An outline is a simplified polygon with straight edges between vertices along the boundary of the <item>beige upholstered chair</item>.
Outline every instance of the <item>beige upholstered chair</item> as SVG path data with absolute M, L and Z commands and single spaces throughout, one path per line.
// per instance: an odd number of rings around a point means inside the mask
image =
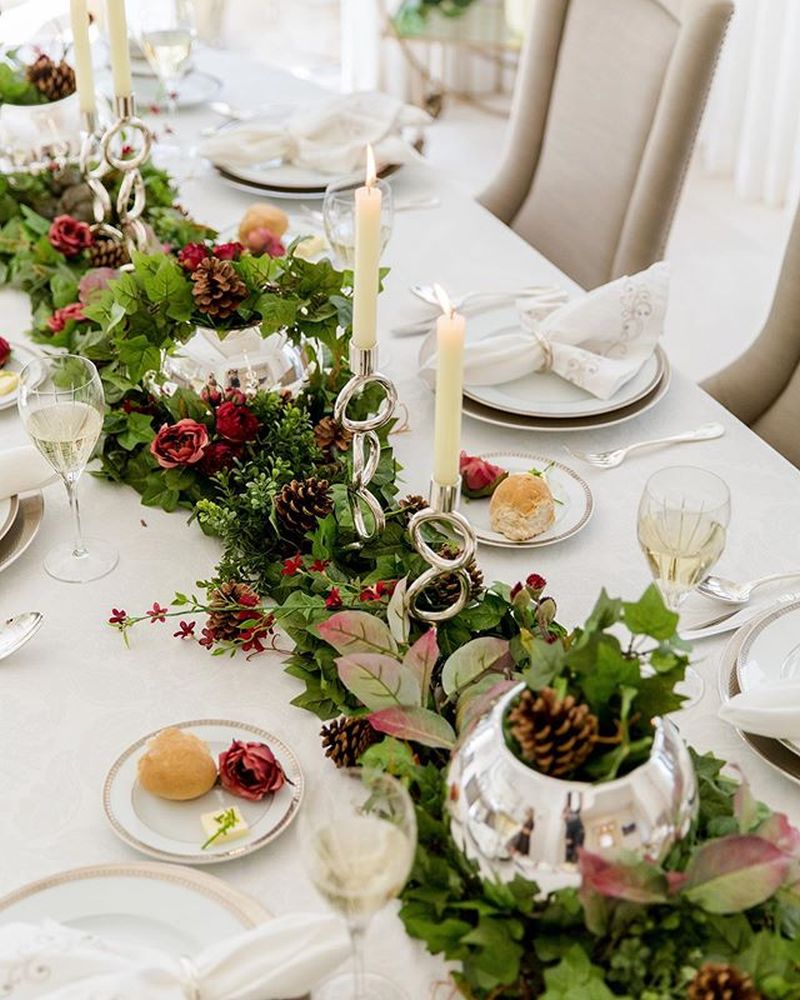
M 703 384 L 703 388 L 795 465 L 800 467 L 800 210 L 798 210 L 791 231 L 770 312 L 761 333 L 750 348 L 729 366 Z
M 504 161 L 495 179 L 478 200 L 585 288 L 591 288 L 627 273 L 635 273 L 661 258 L 732 5 L 728 0 L 534 0 L 527 44 L 521 60 Z

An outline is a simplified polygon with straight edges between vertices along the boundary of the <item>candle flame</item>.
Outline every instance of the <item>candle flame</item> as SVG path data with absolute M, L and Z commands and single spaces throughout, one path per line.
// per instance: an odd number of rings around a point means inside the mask
M 455 311 L 450 299 L 443 287 L 436 283 L 434 283 L 434 293 L 436 298 L 439 303 L 443 313 L 451 317 L 453 316 Z
M 366 148 L 366 185 L 371 188 L 375 185 L 377 178 L 377 174 L 375 160 L 372 147 L 369 143 Z

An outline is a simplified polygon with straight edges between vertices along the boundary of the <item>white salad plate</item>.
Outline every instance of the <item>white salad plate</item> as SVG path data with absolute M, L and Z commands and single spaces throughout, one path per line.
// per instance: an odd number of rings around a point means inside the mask
M 39 356 L 38 352 L 26 346 L 16 342 L 11 342 L 11 355 L 2 370 L 19 373 L 31 359 Z M 15 407 L 17 402 L 18 391 L 15 387 L 10 393 L 0 396 L 0 411 Z
M 657 347 L 641 368 L 611 399 L 602 400 L 552 372 L 533 372 L 508 382 L 494 385 L 464 386 L 464 396 L 501 412 L 527 417 L 560 419 L 597 416 L 614 412 L 638 402 L 654 390 L 663 377 L 666 369 L 666 356 L 661 347 Z M 514 306 L 505 306 L 499 309 L 477 314 L 469 320 L 467 338 L 469 343 L 475 344 L 498 335 L 512 333 L 520 327 Z
M 736 660 L 736 678 L 741 691 L 746 692 L 768 685 L 787 681 L 800 680 L 800 599 L 787 604 L 776 607 L 759 618 L 750 628 L 744 638 Z M 800 740 L 781 740 L 796 753 L 800 753 Z
M 178 866 L 139 862 L 127 864 L 106 864 L 64 871 L 31 883 L 0 899 L 0 920 L 36 923 L 48 919 L 88 933 L 111 937 L 128 944 L 155 947 L 176 956 L 192 955 L 220 941 L 257 926 L 270 918 L 270 914 L 252 899 L 209 874 Z
M 462 498 L 462 512 L 475 529 L 478 539 L 487 545 L 504 548 L 536 548 L 561 542 L 581 531 L 588 523 L 594 511 L 594 499 L 588 484 L 571 468 L 548 457 L 522 452 L 492 452 L 479 456 L 484 460 L 505 469 L 511 474 L 522 473 L 535 470 L 544 477 L 551 490 L 555 503 L 555 523 L 546 531 L 529 540 L 516 542 L 492 529 L 489 512 L 489 498 Z
M 297 815 L 304 793 L 304 776 L 297 757 L 281 740 L 272 734 L 248 724 L 223 720 L 197 720 L 174 724 L 174 728 L 186 730 L 205 742 L 214 760 L 235 741 L 267 743 L 284 770 L 287 780 L 280 791 L 259 801 L 252 801 L 230 793 L 217 784 L 206 795 L 187 801 L 170 801 L 154 795 L 143 788 L 138 781 L 138 761 L 145 752 L 148 741 L 163 730 L 158 730 L 143 737 L 127 748 L 113 764 L 106 778 L 103 793 L 104 811 L 115 833 L 124 841 L 141 852 L 161 860 L 199 865 L 219 863 L 243 856 L 261 848 L 282 834 Z M 249 827 L 244 837 L 202 848 L 206 837 L 201 824 L 202 814 L 236 807 Z

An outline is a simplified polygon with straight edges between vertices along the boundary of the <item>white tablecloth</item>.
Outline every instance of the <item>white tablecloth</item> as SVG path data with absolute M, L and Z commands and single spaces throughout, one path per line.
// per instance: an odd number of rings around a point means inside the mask
M 105 621 L 113 606 L 137 613 L 208 576 L 219 554 L 217 543 L 186 523 L 185 515 L 142 507 L 135 492 L 86 477 L 81 488 L 86 531 L 114 539 L 120 551 L 119 567 L 109 577 L 78 588 L 47 577 L 41 563 L 48 548 L 68 533 L 68 514 L 63 487 L 47 488 L 44 526 L 26 555 L 0 577 L 0 618 L 31 608 L 45 612 L 45 626 L 25 650 L 0 664 L 0 774 L 2 778 L 3 833 L 0 893 L 59 870 L 89 863 L 135 860 L 137 855 L 115 837 L 103 818 L 100 795 L 106 769 L 123 748 L 149 730 L 191 718 L 214 717 L 243 720 L 273 731 L 295 747 L 309 780 L 309 795 L 331 772 L 320 751 L 317 719 L 289 705 L 299 683 L 283 673 L 279 655 L 214 659 L 198 646 L 173 639 L 169 625 L 142 625 L 134 632 L 130 651 Z M 650 581 L 635 535 L 636 508 L 644 481 L 654 470 L 672 464 L 699 464 L 721 475 L 730 485 L 734 505 L 728 548 L 718 569 L 736 579 L 800 567 L 800 479 L 796 470 L 678 372 L 668 395 L 655 409 L 617 428 L 573 435 L 550 435 L 498 430 L 465 418 L 462 443 L 470 453 L 509 446 L 563 458 L 563 444 L 600 449 L 688 429 L 710 420 L 722 420 L 728 433 L 721 440 L 640 454 L 613 471 L 582 470 L 595 493 L 597 509 L 591 524 L 575 538 L 539 551 L 517 553 L 480 547 L 479 560 L 487 579 L 512 582 L 533 571 L 544 574 L 559 605 L 559 619 L 568 625 L 582 621 L 603 585 L 614 595 L 636 597 Z M 567 283 L 554 266 L 431 169 L 405 168 L 391 180 L 398 198 L 435 192 L 442 198 L 438 210 L 398 213 L 385 260 L 392 269 L 379 308 L 383 331 L 419 315 L 408 286 L 435 279 L 456 293 L 505 285 Z M 800 820 L 795 786 L 760 762 L 716 716 L 715 656 L 725 641 L 704 642 L 706 691 L 701 703 L 681 716 L 681 728 L 693 745 L 739 763 L 759 796 Z M 277 913 L 322 906 L 303 871 L 295 828 L 255 855 L 212 870 Z M 394 440 L 408 491 L 426 493 L 432 462 L 433 398 L 414 373 L 418 340 L 384 336 L 386 364 L 410 413 L 412 429 Z M 426 1000 L 444 967 L 405 935 L 392 909 L 377 917 L 370 939 L 369 964 L 402 982 L 414 1000 Z M 254 92 L 262 99 L 301 98 L 313 88 L 301 81 L 217 55 L 214 68 L 227 79 L 224 98 L 246 105 Z M 253 199 L 208 176 L 186 182 L 180 198 L 196 216 L 219 227 L 233 225 Z M 26 299 L 7 290 L 0 292 L 4 334 L 18 335 L 26 326 Z M 25 440 L 14 410 L 0 413 L 0 444 L 4 447 Z M 196 111 L 179 116 L 181 134 L 189 137 L 212 116 Z

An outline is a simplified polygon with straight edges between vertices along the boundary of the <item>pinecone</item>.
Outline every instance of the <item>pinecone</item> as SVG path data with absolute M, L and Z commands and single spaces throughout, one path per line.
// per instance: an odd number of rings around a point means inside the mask
M 91 267 L 101 267 L 118 268 L 129 262 L 130 258 L 125 244 L 106 238 L 96 239 L 86 252 L 86 256 Z
M 430 610 L 440 610 L 448 607 L 456 601 L 461 591 L 461 585 L 455 572 L 439 577 L 425 592 L 425 601 Z M 474 556 L 465 568 L 470 579 L 469 599 L 474 600 L 482 592 L 484 584 L 484 577 Z M 446 558 L 451 559 L 458 555 L 458 550 L 452 546 L 444 545 L 439 549 L 439 554 Z
M 274 504 L 276 517 L 282 536 L 291 542 L 301 545 L 307 533 L 315 529 L 319 521 L 332 511 L 333 505 L 327 480 L 317 478 L 312 476 L 302 481 L 293 480 L 282 488 L 275 498 Z
M 522 757 L 542 773 L 554 777 L 570 777 L 585 762 L 594 747 L 598 732 L 598 720 L 586 704 L 579 704 L 571 694 L 562 700 L 552 688 L 544 688 L 538 693 L 526 689 L 508 715 L 510 731 L 519 744 Z
M 237 273 L 230 261 L 208 256 L 200 262 L 191 276 L 194 283 L 193 296 L 198 309 L 214 319 L 222 320 L 231 316 L 247 295 L 247 288 Z
M 430 504 L 423 496 L 419 495 L 410 494 L 399 500 L 399 507 L 404 511 L 404 523 L 408 523 L 415 514 L 429 508 Z
M 322 727 L 320 734 L 326 757 L 330 758 L 337 767 L 355 767 L 360 757 L 368 748 L 381 739 L 381 735 L 374 730 L 366 718 L 351 718 L 343 716 Z
M 353 435 L 331 416 L 325 416 L 314 427 L 314 437 L 318 446 L 328 459 L 332 459 L 337 451 L 342 452 L 347 451 Z
M 51 102 L 57 101 L 74 93 L 76 87 L 74 70 L 63 60 L 56 64 L 49 56 L 42 53 L 26 70 L 26 77 L 47 100 Z
M 90 223 L 94 221 L 93 212 L 93 198 L 92 191 L 86 183 L 75 183 L 62 191 L 56 206 L 56 214 L 66 214 L 82 221 Z
M 708 962 L 699 968 L 688 988 L 687 996 L 688 1000 L 763 1000 L 762 995 L 756 988 L 751 977 L 731 965 Z
M 243 619 L 241 619 L 243 598 L 259 598 L 254 590 L 246 584 L 228 580 L 212 593 L 209 604 L 214 610 L 209 613 L 207 625 L 213 631 L 216 638 L 222 640 L 233 640 L 239 636 Z

